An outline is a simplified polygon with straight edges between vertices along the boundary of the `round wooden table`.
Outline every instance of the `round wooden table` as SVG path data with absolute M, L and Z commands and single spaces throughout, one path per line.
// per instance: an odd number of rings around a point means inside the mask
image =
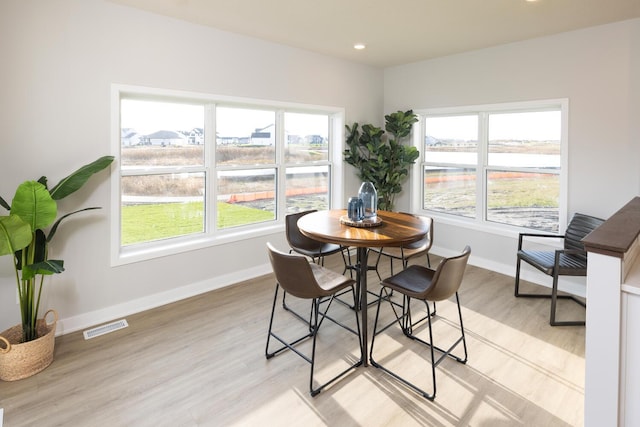
M 429 226 L 423 218 L 412 214 L 382 211 L 376 212 L 381 223 L 374 226 L 353 226 L 342 223 L 340 218 L 346 218 L 347 212 L 343 209 L 312 212 L 298 219 L 298 226 L 302 234 L 319 241 L 347 246 L 353 246 L 357 248 L 357 281 L 360 292 L 360 296 L 356 306 L 361 308 L 362 334 L 362 343 L 363 365 L 368 366 L 367 343 L 368 339 L 367 298 L 368 247 L 379 247 L 402 246 L 422 239 L 429 232 Z

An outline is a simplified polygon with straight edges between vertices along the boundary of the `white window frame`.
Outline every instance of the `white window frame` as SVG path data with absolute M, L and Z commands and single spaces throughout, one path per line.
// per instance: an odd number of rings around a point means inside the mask
M 276 220 L 254 224 L 217 230 L 215 226 L 215 186 L 216 171 L 214 155 L 215 151 L 215 126 L 214 109 L 215 105 L 250 108 L 263 108 L 275 110 L 278 132 L 277 141 L 284 144 L 284 132 L 283 127 L 284 111 L 329 115 L 329 155 L 327 161 L 313 163 L 320 165 L 328 165 L 330 170 L 329 193 L 330 207 L 342 207 L 344 172 L 342 154 L 344 143 L 345 108 L 235 97 L 116 84 L 111 85 L 111 152 L 116 158 L 117 171 L 111 174 L 111 266 L 118 266 L 184 252 L 282 232 L 284 228 L 284 218 L 286 214 L 286 201 L 283 192 L 277 191 L 276 210 Z M 120 154 L 121 146 L 120 101 L 122 97 L 130 97 L 163 101 L 190 102 L 205 105 L 205 129 L 213 129 L 213 132 L 205 132 L 205 170 L 207 175 L 205 209 L 206 215 L 204 233 L 142 243 L 123 247 L 121 243 L 120 211 L 121 205 L 121 181 Z M 275 165 L 262 165 L 276 168 L 277 183 L 284 182 L 286 168 L 296 164 L 284 163 L 283 155 L 278 154 Z M 284 150 L 276 150 L 280 153 Z
M 561 113 L 561 163 L 559 175 L 560 181 L 559 212 L 559 235 L 565 230 L 568 222 L 567 194 L 568 184 L 568 114 L 569 102 L 567 98 L 518 102 L 455 107 L 420 109 L 414 110 L 419 119 L 413 130 L 413 143 L 420 152 L 420 159 L 413 166 L 411 185 L 411 198 L 410 203 L 412 211 L 432 217 L 438 222 L 465 228 L 511 237 L 517 237 L 518 233 L 536 231 L 532 229 L 487 221 L 486 216 L 486 202 L 487 198 L 486 177 L 487 171 L 496 167 L 489 167 L 487 153 L 488 143 L 487 138 L 488 114 L 493 113 L 504 113 L 538 111 L 552 108 L 559 109 Z M 477 164 L 467 166 L 476 168 L 476 218 L 470 218 L 428 210 L 423 207 L 424 188 L 423 171 L 425 166 L 430 163 L 425 160 L 424 144 L 425 138 L 425 116 L 434 115 L 463 115 L 466 114 L 479 114 L 479 121 L 478 160 Z

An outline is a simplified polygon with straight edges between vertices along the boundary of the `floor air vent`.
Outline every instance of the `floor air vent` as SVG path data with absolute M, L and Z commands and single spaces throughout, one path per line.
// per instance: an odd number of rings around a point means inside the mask
M 128 322 L 124 319 L 90 329 L 83 332 L 84 338 L 86 340 L 102 335 L 121 329 L 128 327 Z

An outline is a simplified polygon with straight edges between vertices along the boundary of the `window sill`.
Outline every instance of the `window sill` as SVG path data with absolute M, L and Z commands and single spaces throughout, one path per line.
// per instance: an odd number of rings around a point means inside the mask
M 120 266 L 167 256 L 175 255 L 186 252 L 251 239 L 276 233 L 281 233 L 284 229 L 284 225 L 279 223 L 275 223 L 258 228 L 229 230 L 216 236 L 201 235 L 178 238 L 143 244 L 128 246 L 120 249 L 120 251 L 112 256 L 111 266 Z
M 551 233 L 525 228 L 480 221 L 476 219 L 468 218 L 456 217 L 431 211 L 423 210 L 419 214 L 433 218 L 434 222 L 452 226 L 471 230 L 475 232 L 483 232 L 489 234 L 510 238 L 517 241 L 520 233 L 553 234 Z M 543 238 L 527 237 L 527 241 L 533 242 L 559 249 L 563 247 L 563 242 L 559 235 L 558 239 Z

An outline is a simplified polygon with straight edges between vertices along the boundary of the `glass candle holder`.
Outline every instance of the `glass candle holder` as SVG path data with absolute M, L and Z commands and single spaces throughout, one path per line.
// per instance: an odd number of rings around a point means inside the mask
M 359 190 L 359 198 L 362 199 L 363 205 L 363 215 L 364 219 L 375 219 L 377 215 L 377 201 L 378 203 L 377 191 L 374 186 L 372 182 L 363 182 Z
M 363 200 L 358 197 L 350 197 L 348 201 L 348 218 L 352 221 L 361 221 L 363 218 Z

